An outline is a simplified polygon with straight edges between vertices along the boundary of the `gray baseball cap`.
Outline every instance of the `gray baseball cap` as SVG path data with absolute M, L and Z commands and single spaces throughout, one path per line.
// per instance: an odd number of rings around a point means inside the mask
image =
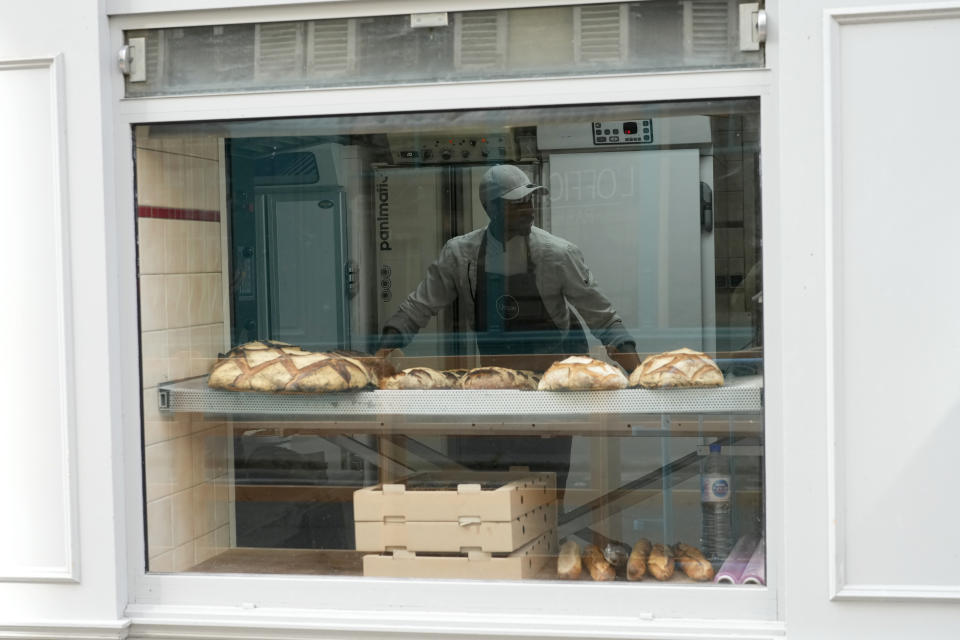
M 518 167 L 514 165 L 495 165 L 485 172 L 480 183 L 478 193 L 479 199 L 486 209 L 489 203 L 497 199 L 518 200 L 537 190 L 549 191 L 546 187 L 532 183 L 527 175 Z

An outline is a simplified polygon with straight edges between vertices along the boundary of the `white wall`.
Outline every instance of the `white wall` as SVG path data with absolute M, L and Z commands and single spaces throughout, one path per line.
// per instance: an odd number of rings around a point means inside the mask
M 960 558 L 955 549 L 957 514 L 951 506 L 957 467 L 950 461 L 960 441 L 957 425 L 960 400 L 952 360 L 958 354 L 955 240 L 958 229 L 955 150 L 960 139 L 955 62 L 960 51 L 960 3 L 951 2 L 952 11 L 931 11 L 929 3 L 877 2 L 820 2 L 785 2 L 772 36 L 780 44 L 781 172 L 782 279 L 767 271 L 766 302 L 781 305 L 783 338 L 786 573 L 785 613 L 790 638 L 955 638 L 960 627 Z
M 767 390 L 778 400 L 769 421 L 783 430 L 785 502 L 773 508 L 784 517 L 785 588 L 780 595 L 790 638 L 954 638 L 960 626 L 955 546 L 957 515 L 949 508 L 955 477 L 943 451 L 956 451 L 956 394 L 945 387 L 920 406 L 911 403 L 925 386 L 890 387 L 884 378 L 906 350 L 918 354 L 923 370 L 954 377 L 956 303 L 945 296 L 920 297 L 918 290 L 956 291 L 949 241 L 957 220 L 941 213 L 957 210 L 949 175 L 938 174 L 938 167 L 956 167 L 958 89 L 954 78 L 960 32 L 959 2 L 937 3 L 955 11 L 883 15 L 884 21 L 839 18 L 825 40 L 824 9 L 889 6 L 930 7 L 930 3 L 887 0 L 771 2 L 771 61 L 778 74 L 779 127 L 764 148 L 779 148 L 778 168 L 763 187 L 780 193 L 775 212 L 780 234 L 767 242 L 781 257 L 765 264 L 765 304 L 780 326 L 768 327 L 784 345 L 767 363 L 780 368 L 782 388 Z M 119 480 L 121 430 L 137 423 L 137 415 L 121 415 L 115 360 L 118 296 L 116 263 L 132 263 L 133 238 L 115 238 L 114 164 L 109 83 L 118 81 L 106 40 L 105 0 L 36 0 L 0 4 L 0 112 L 10 133 L 11 118 L 37 136 L 31 162 L 4 164 L 10 175 L 0 176 L 5 201 L 33 217 L 18 220 L 11 253 L 45 264 L 45 268 L 15 270 L 16 277 L 35 286 L 9 288 L 3 309 L 69 310 L 70 340 L 51 344 L 57 324 L 16 327 L 23 335 L 4 335 L 8 363 L 25 361 L 40 352 L 58 373 L 56 400 L 73 399 L 51 411 L 51 385 L 41 373 L 36 384 L 10 383 L 21 405 L 45 408 L 14 421 L 5 412 L 4 431 L 16 430 L 23 456 L 7 456 L 1 476 L 6 535 L 0 563 L 0 637 L 122 637 L 127 571 L 122 532 L 125 517 Z M 68 220 L 66 295 L 57 293 L 57 220 Z M 876 486 L 892 491 L 889 528 L 873 504 Z M 874 136 L 887 120 L 903 126 L 887 148 Z M 52 69 L 62 70 L 63 90 L 51 91 Z M 57 105 L 63 108 L 63 129 L 50 124 Z M 907 222 L 910 242 L 890 229 Z M 26 69 L 23 60 L 59 60 Z M 901 482 L 891 482 L 884 473 L 893 470 Z M 914 325 L 923 341 L 906 334 Z M 45 177 L 28 171 L 45 166 Z
M 125 588 L 118 556 L 120 515 L 114 495 L 114 470 L 119 461 L 117 430 L 121 424 L 112 376 L 111 354 L 104 348 L 113 327 L 112 277 L 109 226 L 113 203 L 105 194 L 105 175 L 111 175 L 109 103 L 103 100 L 105 75 L 112 60 L 101 50 L 106 24 L 102 3 L 92 0 L 0 3 L 0 109 L 6 133 L 21 137 L 16 146 L 5 144 L 3 186 L 5 227 L 16 231 L 6 239 L 5 275 L 11 267 L 20 286 L 5 288 L 4 317 L 23 312 L 27 320 L 8 333 L 9 320 L 3 324 L 7 372 L 27 370 L 29 378 L 4 374 L 3 404 L 20 407 L 4 411 L 5 448 L 10 444 L 0 476 L 5 531 L 0 556 L 0 635 L 15 632 L 20 624 L 66 625 L 64 629 L 45 632 L 51 637 L 67 637 L 76 623 L 112 634 L 117 626 Z M 58 330 L 58 310 L 67 313 L 64 334 Z M 41 64 L 25 72 L 23 60 L 41 59 Z M 58 250 L 60 221 L 69 232 Z M 57 290 L 59 273 L 67 274 L 62 292 Z M 63 118 L 60 128 L 53 118 L 58 108 Z M 53 83 L 57 72 L 62 73 L 62 86 Z M 7 264 L 17 255 L 18 265 Z

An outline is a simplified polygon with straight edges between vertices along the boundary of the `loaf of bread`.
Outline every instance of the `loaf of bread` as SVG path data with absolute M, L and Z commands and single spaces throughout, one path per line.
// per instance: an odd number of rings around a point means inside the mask
M 460 388 L 460 379 L 467 373 L 468 369 L 448 369 L 440 372 L 447 380 L 449 389 L 454 389 Z
M 516 370 L 493 366 L 471 369 L 460 380 L 460 389 L 511 389 L 534 390 L 536 386 L 530 377 Z
M 627 561 L 626 576 L 628 581 L 634 581 L 641 580 L 647 571 L 647 560 L 652 548 L 651 542 L 646 539 L 640 539 L 634 546 Z
M 553 363 L 544 374 L 539 382 L 538 389 L 545 391 L 599 390 L 622 389 L 626 387 L 628 382 L 627 378 L 619 368 L 608 363 L 584 356 L 572 356 L 558 362 Z
M 591 577 L 594 581 L 611 581 L 615 579 L 615 571 L 612 565 L 610 565 L 604 557 L 602 551 L 595 545 L 588 545 L 584 548 L 582 561 L 590 573 Z
M 578 579 L 582 571 L 582 563 L 580 549 L 576 541 L 572 540 L 567 540 L 560 548 L 557 564 L 557 574 L 559 578 L 573 580 Z
M 385 357 L 372 355 L 361 352 L 349 350 L 333 350 L 331 354 L 345 356 L 358 361 L 365 367 L 374 385 L 379 385 L 381 381 L 388 377 L 397 373 L 396 369 L 390 361 Z
M 647 559 L 647 572 L 656 579 L 662 581 L 668 580 L 673 576 L 675 568 L 675 563 L 671 549 L 666 545 L 658 543 L 653 546 Z
M 428 367 L 416 367 L 403 370 L 380 381 L 380 388 L 388 390 L 416 390 L 449 389 L 451 385 L 449 378 L 442 373 Z
M 704 581 L 711 580 L 714 576 L 714 571 L 713 567 L 700 550 L 694 547 L 678 541 L 673 548 L 676 563 L 679 567 L 687 576 L 696 581 Z
M 286 343 L 269 341 L 256 341 L 238 346 L 221 356 L 213 366 L 207 382 L 210 387 L 234 391 L 287 392 L 309 392 L 313 393 L 346 391 L 365 388 L 375 383 L 375 379 L 359 360 L 346 356 L 323 352 L 310 352 Z
M 684 387 L 712 387 L 724 385 L 723 374 L 712 359 L 704 353 L 685 348 L 649 356 L 630 374 L 629 386 L 649 388 Z

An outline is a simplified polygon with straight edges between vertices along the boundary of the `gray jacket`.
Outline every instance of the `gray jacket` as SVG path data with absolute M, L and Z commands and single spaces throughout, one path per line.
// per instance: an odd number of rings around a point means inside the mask
M 537 288 L 554 323 L 564 332 L 570 327 L 571 313 L 568 304 L 574 307 L 592 331 L 603 344 L 617 346 L 633 340 L 623 327 L 622 321 L 608 299 L 599 291 L 595 278 L 586 266 L 581 251 L 573 244 L 534 226 L 529 237 L 529 258 L 534 266 Z M 465 306 L 466 317 L 472 326 L 474 315 L 474 301 L 477 289 L 477 263 L 481 244 L 486 227 L 451 239 L 445 243 L 438 258 L 428 269 L 425 278 L 385 323 L 402 333 L 405 344 L 430 321 L 431 317 L 459 298 Z

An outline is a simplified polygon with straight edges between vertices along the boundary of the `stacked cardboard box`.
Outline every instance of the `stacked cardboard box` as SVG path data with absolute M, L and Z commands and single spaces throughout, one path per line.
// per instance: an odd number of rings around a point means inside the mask
M 499 472 L 464 471 L 417 473 L 398 482 L 361 489 L 354 494 L 354 513 L 357 550 L 374 552 L 363 557 L 364 576 L 393 577 L 515 579 L 535 577 L 557 553 L 557 501 L 555 477 L 552 473 L 521 471 Z

